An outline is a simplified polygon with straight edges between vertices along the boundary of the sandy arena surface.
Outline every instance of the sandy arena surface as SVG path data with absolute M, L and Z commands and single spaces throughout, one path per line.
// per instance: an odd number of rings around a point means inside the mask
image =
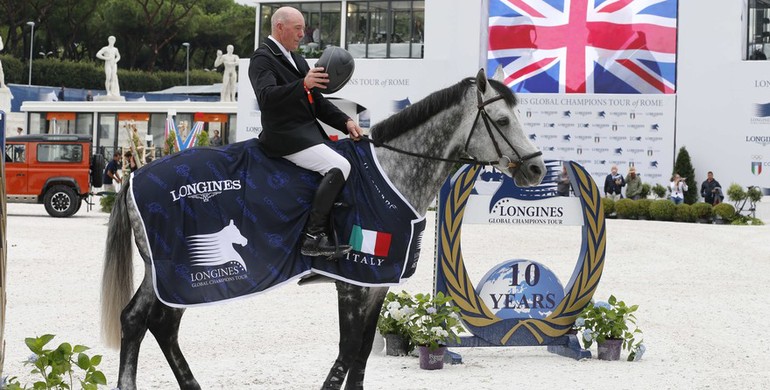
M 548 353 L 544 347 L 481 348 L 457 349 L 464 357 L 463 365 L 447 365 L 440 371 L 420 371 L 417 357 L 387 357 L 380 351 L 373 353 L 369 361 L 366 383 L 367 389 L 553 389 L 761 389 L 770 387 L 770 341 L 763 319 L 770 310 L 766 288 L 770 285 L 770 226 L 724 226 L 645 221 L 609 220 L 606 265 L 594 299 L 605 300 L 611 293 L 628 303 L 640 305 L 637 317 L 648 349 L 641 362 L 608 362 L 592 359 L 577 361 Z M 333 283 L 301 287 L 291 284 L 260 296 L 215 306 L 187 310 L 181 326 L 180 345 L 203 389 L 319 389 L 338 351 L 336 295 Z M 117 383 L 118 351 L 105 348 L 99 336 L 99 293 L 108 215 L 99 211 L 86 212 L 85 207 L 72 218 L 58 219 L 47 216 L 42 205 L 9 204 L 5 375 L 18 376 L 29 384 L 33 379 L 22 362 L 30 355 L 23 338 L 50 333 L 57 335 L 51 345 L 67 341 L 92 347 L 91 353 L 104 355 L 100 366 L 112 389 Z M 463 230 L 463 255 L 475 283 L 491 268 L 508 258 L 534 259 L 550 267 L 565 284 L 571 276 L 580 243 L 580 227 L 566 227 L 466 225 Z M 141 352 L 137 383 L 141 389 L 170 389 L 179 388 L 153 337 L 148 333 Z M 420 263 L 416 275 L 400 287 L 412 293 L 432 291 L 434 213 L 430 211 Z M 770 223 L 770 201 L 760 205 L 759 217 Z M 135 255 L 137 283 L 144 271 Z

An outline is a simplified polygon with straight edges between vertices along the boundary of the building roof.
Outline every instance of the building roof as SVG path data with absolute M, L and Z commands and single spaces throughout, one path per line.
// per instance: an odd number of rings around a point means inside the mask
M 175 86 L 164 90 L 149 92 L 147 93 L 158 94 L 186 94 L 199 95 L 212 94 L 217 95 L 221 93 L 223 83 L 216 83 L 218 84 L 206 85 Z

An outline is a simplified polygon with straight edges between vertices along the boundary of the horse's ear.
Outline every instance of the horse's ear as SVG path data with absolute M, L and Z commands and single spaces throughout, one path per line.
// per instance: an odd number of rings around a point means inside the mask
M 492 78 L 493 79 L 500 82 L 504 82 L 505 76 L 503 69 L 501 65 L 498 65 L 495 70 L 495 72 Z
M 482 93 L 486 93 L 487 79 L 485 70 L 482 67 L 478 72 L 476 76 L 476 83 L 478 88 Z

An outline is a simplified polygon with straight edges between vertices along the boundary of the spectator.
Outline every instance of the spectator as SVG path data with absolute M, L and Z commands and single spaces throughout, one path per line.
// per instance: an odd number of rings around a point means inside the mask
M 702 183 L 700 191 L 702 197 L 704 197 L 704 202 L 714 205 L 721 203 L 723 196 L 720 183 L 714 179 L 712 170 L 707 173 L 707 179 Z
M 570 181 L 568 176 L 566 163 L 562 165 L 562 170 L 558 177 L 557 190 L 557 195 L 565 197 L 569 196 L 570 188 Z
M 614 200 L 618 200 L 622 198 L 622 187 L 625 186 L 625 181 L 622 175 L 618 173 L 618 169 L 616 165 L 611 166 L 611 173 L 607 175 L 604 186 L 604 190 L 605 196 L 610 198 Z
M 213 135 L 210 140 L 210 145 L 213 146 L 220 146 L 222 145 L 222 141 L 220 136 L 219 134 L 219 130 L 213 130 Z
M 60 90 L 57 97 L 58 97 L 58 101 L 65 101 L 65 89 L 63 85 L 60 89 Z
M 627 186 L 626 189 L 626 197 L 633 200 L 637 200 L 641 198 L 642 188 L 642 182 L 640 177 L 636 174 L 636 170 L 633 165 L 629 170 L 625 180 Z
M 119 161 L 120 159 L 120 153 L 115 152 L 113 156 L 113 160 L 108 163 L 105 169 L 103 177 L 103 186 L 105 191 L 113 192 L 117 192 L 116 190 L 115 183 L 121 182 L 121 179 L 117 172 L 120 167 Z
M 124 157 L 128 163 L 128 168 L 127 173 L 126 171 L 124 177 L 127 181 L 130 176 L 130 174 L 138 169 L 138 166 L 136 161 L 131 150 L 129 150 L 124 153 Z
M 670 198 L 676 205 L 683 203 L 684 199 L 684 192 L 688 190 L 688 187 L 686 183 L 686 178 L 682 178 L 678 173 L 675 173 L 671 180 L 669 184 L 668 189 L 670 193 Z
M 87 93 L 85 100 L 88 101 L 93 101 L 93 97 L 92 92 L 91 90 L 88 90 Z
M 17 135 L 22 135 L 24 130 L 22 129 L 24 128 L 18 127 L 17 126 L 16 132 L 17 130 Z

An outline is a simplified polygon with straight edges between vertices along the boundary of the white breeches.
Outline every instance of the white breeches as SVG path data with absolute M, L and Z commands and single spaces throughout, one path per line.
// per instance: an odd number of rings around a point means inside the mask
M 311 147 L 283 157 L 300 167 L 320 173 L 323 177 L 331 168 L 337 168 L 341 170 L 346 181 L 348 177 L 351 169 L 349 161 L 345 158 L 324 144 L 318 144 Z

